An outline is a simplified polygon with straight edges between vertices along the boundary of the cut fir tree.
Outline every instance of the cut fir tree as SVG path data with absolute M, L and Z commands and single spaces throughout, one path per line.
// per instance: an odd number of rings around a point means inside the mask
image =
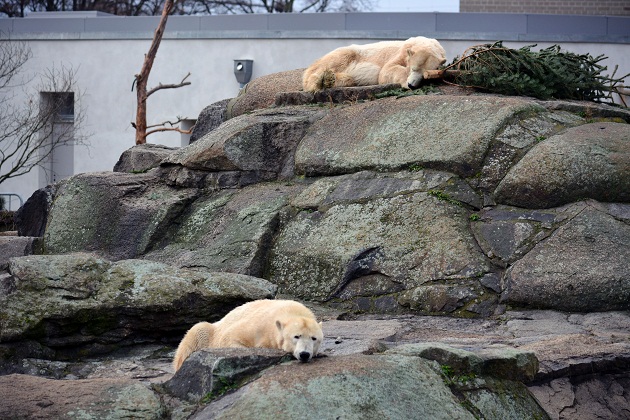
M 443 69 L 424 73 L 426 79 L 443 79 L 448 83 L 506 95 L 529 96 L 541 99 L 570 99 L 600 102 L 614 102 L 613 94 L 618 94 L 622 102 L 626 105 L 623 96 L 628 95 L 621 91 L 624 80 L 629 74 L 615 79 L 616 67 L 611 76 L 601 74 L 608 68 L 599 63 L 608 57 L 601 55 L 593 58 L 590 54 L 577 54 L 561 50 L 560 46 L 556 45 L 537 51 L 532 51 L 533 45 L 515 49 L 504 47 L 501 40 L 492 44 L 479 45 L 468 48 L 461 57 L 457 57 Z

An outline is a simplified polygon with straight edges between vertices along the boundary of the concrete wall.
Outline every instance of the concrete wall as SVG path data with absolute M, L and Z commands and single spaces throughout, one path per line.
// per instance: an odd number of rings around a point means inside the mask
M 162 83 L 177 83 L 189 72 L 192 85 L 181 89 L 159 91 L 148 99 L 148 124 L 164 121 L 179 116 L 194 120 L 205 106 L 222 99 L 237 96 L 239 87 L 233 72 L 233 59 L 254 59 L 253 78 L 273 73 L 307 66 L 318 57 L 335 48 L 352 43 L 365 43 L 388 39 L 405 39 L 411 36 L 424 35 L 439 39 L 446 49 L 449 59 L 461 54 L 468 46 L 502 39 L 510 48 L 537 43 L 541 48 L 558 43 L 566 50 L 610 57 L 606 63 L 610 66 L 619 65 L 619 74 L 630 73 L 630 18 L 517 15 L 417 13 L 413 14 L 388 14 L 367 13 L 359 14 L 259 15 L 183 17 L 171 16 L 149 80 L 149 87 Z M 99 16 L 93 12 L 74 14 L 41 15 L 22 19 L 0 19 L 0 30 L 11 33 L 11 39 L 26 41 L 34 54 L 26 69 L 30 77 L 52 66 L 72 66 L 77 69 L 79 87 L 86 91 L 81 104 L 88 112 L 84 133 L 90 134 L 88 146 L 74 147 L 74 173 L 111 170 L 122 152 L 134 144 L 135 133 L 129 122 L 135 120 L 135 92 L 131 91 L 134 74 L 138 73 L 158 19 L 153 17 L 121 17 Z M 0 185 L 0 192 L 15 192 L 25 199 L 41 186 L 38 170 Z M 181 134 L 169 133 L 149 136 L 149 142 L 175 146 L 183 144 Z

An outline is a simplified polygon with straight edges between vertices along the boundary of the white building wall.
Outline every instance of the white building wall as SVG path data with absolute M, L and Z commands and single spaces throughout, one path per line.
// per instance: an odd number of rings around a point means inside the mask
M 222 99 L 235 97 L 240 89 L 233 73 L 233 59 L 254 59 L 252 79 L 268 74 L 307 66 L 318 57 L 335 48 L 353 43 L 365 43 L 392 38 L 388 36 L 337 37 L 286 38 L 279 33 L 277 37 L 223 39 L 217 38 L 171 37 L 162 41 L 149 80 L 149 88 L 161 83 L 177 83 L 189 72 L 191 85 L 182 88 L 161 90 L 150 97 L 147 105 L 148 125 L 181 117 L 194 120 L 205 106 Z M 27 74 L 34 75 L 53 66 L 71 66 L 77 70 L 78 84 L 85 92 L 80 104 L 87 112 L 83 132 L 89 135 L 87 145 L 74 148 L 74 173 L 112 170 L 121 153 L 135 144 L 135 132 L 130 123 L 135 120 L 136 92 L 131 91 L 134 75 L 139 72 L 151 41 L 147 36 L 124 39 L 98 39 L 99 35 L 92 34 L 89 38 L 56 36 L 49 40 L 42 34 L 26 40 L 34 55 L 27 65 Z M 630 72 L 630 43 L 574 42 L 553 42 L 538 42 L 540 48 L 559 43 L 566 50 L 595 56 L 603 54 L 611 58 L 605 64 L 619 64 L 619 76 Z M 29 174 L 0 184 L 0 193 L 17 193 L 26 200 L 36 189 L 41 188 L 38 171 L 34 170 Z M 437 37 L 446 49 L 449 61 L 472 45 L 489 42 L 476 40 L 472 33 L 469 40 L 451 36 Z M 174 147 L 181 146 L 181 134 L 173 132 L 149 136 L 148 141 Z M 512 41 L 504 43 L 511 47 L 530 45 L 532 41 Z M 11 204 L 13 209 L 17 208 L 17 201 Z

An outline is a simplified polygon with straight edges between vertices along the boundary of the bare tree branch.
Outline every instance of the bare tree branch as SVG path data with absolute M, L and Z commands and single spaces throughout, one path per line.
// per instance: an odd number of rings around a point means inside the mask
M 185 82 L 185 80 L 191 75 L 190 71 L 182 80 L 180 83 L 176 84 L 165 84 L 159 83 L 159 85 L 149 90 L 148 91 L 146 96 L 148 97 L 157 91 L 163 89 L 172 89 L 181 87 L 186 86 L 191 84 L 191 82 Z
M 175 121 L 173 122 L 168 120 L 161 123 L 148 126 L 147 125 L 147 129 L 157 127 L 163 127 L 167 125 L 173 127 L 180 123 L 185 119 L 181 117 L 177 117 L 177 121 Z
M 170 121 L 166 121 L 162 123 L 154 125 L 148 126 L 147 129 L 157 127 L 161 127 L 156 129 L 148 131 L 147 136 L 151 134 L 159 132 L 174 131 L 183 134 L 192 134 L 193 127 L 188 130 L 181 129 L 177 124 L 181 123 L 184 119 L 181 117 L 177 117 L 177 121 L 172 122 Z M 167 124 L 171 127 L 166 127 Z
M 185 130 L 181 129 L 178 127 L 163 127 L 161 128 L 155 129 L 147 132 L 147 136 L 154 133 L 159 132 L 174 131 L 183 134 L 191 134 L 192 132 L 192 128 L 189 130 Z
M 33 56 L 31 51 L 24 42 L 17 42 L 8 40 L 6 41 L 0 41 L 3 43 L 0 49 L 0 89 L 8 88 L 12 81 L 20 72 L 25 63 Z

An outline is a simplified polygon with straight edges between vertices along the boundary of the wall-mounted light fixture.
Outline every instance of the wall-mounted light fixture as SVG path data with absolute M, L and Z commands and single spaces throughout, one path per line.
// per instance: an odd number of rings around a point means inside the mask
M 234 61 L 234 73 L 236 78 L 239 83 L 241 88 L 251 79 L 253 67 L 253 60 L 245 59 L 238 59 Z

